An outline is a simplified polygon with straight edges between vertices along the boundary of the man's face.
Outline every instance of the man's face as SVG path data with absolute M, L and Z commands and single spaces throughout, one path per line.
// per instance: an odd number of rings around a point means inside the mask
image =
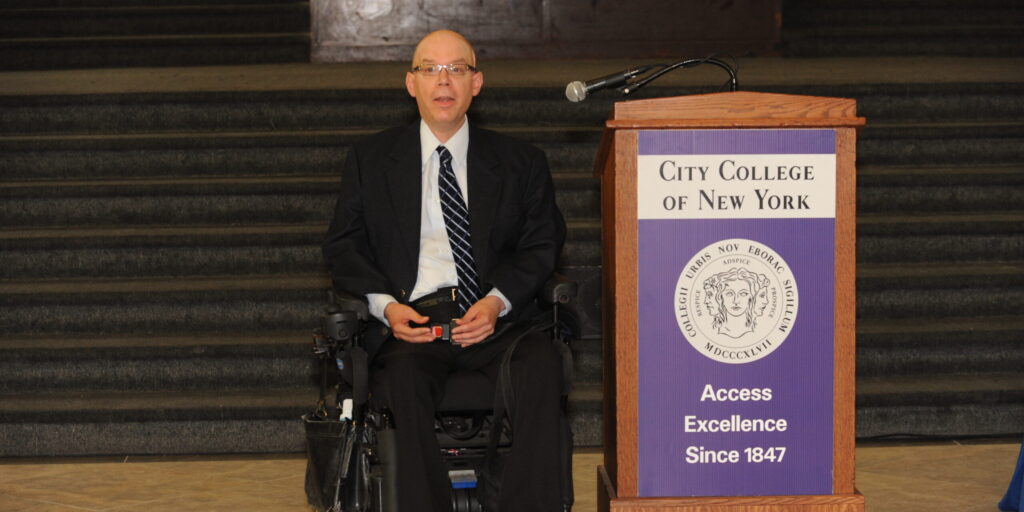
M 483 84 L 483 75 L 479 72 L 471 72 L 463 76 L 451 76 L 447 70 L 442 70 L 438 75 L 431 77 L 422 72 L 408 72 L 406 78 L 406 84 L 409 94 L 416 98 L 420 115 L 438 138 L 445 141 L 460 128 L 473 97 L 479 93 Z M 413 66 L 424 66 L 434 64 L 476 64 L 472 49 L 464 39 L 450 32 L 436 32 L 427 36 L 420 44 L 414 57 Z

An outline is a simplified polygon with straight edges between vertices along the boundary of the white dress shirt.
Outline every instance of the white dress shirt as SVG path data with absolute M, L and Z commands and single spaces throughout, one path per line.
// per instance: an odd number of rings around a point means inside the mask
M 456 266 L 451 249 L 440 203 L 438 179 L 440 168 L 440 157 L 436 150 L 439 145 L 445 146 L 452 156 L 452 165 L 455 176 L 467 207 L 469 203 L 467 177 L 467 160 L 469 140 L 468 120 L 464 119 L 462 126 L 447 142 L 441 143 L 422 119 L 420 125 L 420 136 L 422 171 L 421 180 L 421 222 L 417 280 L 408 300 L 413 301 L 440 288 L 458 285 Z M 367 294 L 370 313 L 384 323 L 388 323 L 383 313 L 386 306 L 392 302 L 399 302 L 390 294 Z M 506 315 L 511 310 L 511 303 L 498 289 L 493 288 L 486 294 L 496 296 L 506 305 L 500 316 Z

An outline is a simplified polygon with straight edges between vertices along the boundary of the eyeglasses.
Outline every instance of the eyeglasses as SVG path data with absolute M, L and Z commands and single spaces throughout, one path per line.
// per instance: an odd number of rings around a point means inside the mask
M 446 70 L 450 76 L 462 76 L 466 75 L 470 72 L 476 72 L 477 68 L 468 64 L 457 63 L 453 64 L 436 64 L 412 67 L 412 72 L 420 72 L 429 77 L 433 77 L 439 75 L 442 70 Z

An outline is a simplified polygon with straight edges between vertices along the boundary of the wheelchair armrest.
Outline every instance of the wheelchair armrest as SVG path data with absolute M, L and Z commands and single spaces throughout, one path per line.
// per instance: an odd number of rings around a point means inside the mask
M 578 295 L 578 283 L 574 280 L 558 273 L 554 273 L 543 286 L 540 297 L 543 302 L 549 305 L 562 304 L 567 304 Z
M 357 342 L 370 316 L 365 299 L 343 291 L 328 290 L 327 304 L 324 309 L 324 313 L 321 318 L 321 327 L 320 331 L 330 342 L 345 345 L 354 340 Z
M 330 290 L 328 293 L 328 313 L 337 312 L 342 312 L 355 313 L 359 321 L 368 321 L 370 317 L 368 309 L 368 305 L 365 297 L 361 297 L 344 291 Z

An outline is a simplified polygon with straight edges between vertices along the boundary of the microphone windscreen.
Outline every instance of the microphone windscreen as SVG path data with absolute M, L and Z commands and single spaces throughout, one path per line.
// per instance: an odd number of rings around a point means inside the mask
M 573 81 L 567 85 L 565 93 L 567 100 L 574 102 L 579 102 L 585 99 L 587 95 L 586 85 L 580 81 Z

